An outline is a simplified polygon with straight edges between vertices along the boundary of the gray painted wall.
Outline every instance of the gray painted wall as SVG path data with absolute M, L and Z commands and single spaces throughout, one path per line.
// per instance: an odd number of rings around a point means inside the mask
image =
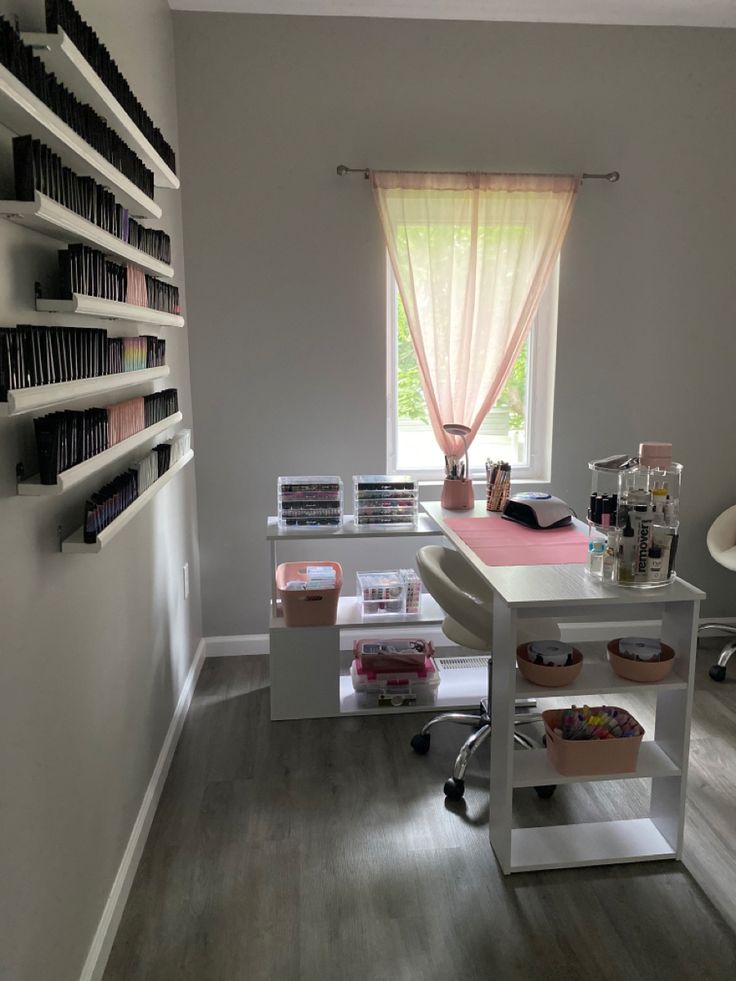
M 57 550 L 56 525 L 68 534 L 81 523 L 84 497 L 102 483 L 98 476 L 58 500 L 15 497 L 15 463 L 33 463 L 31 416 L 15 420 L 0 419 L 0 848 L 0 978 L 16 981 L 71 981 L 78 978 L 201 634 L 194 468 L 190 465 L 98 556 L 61 555 Z M 165 0 L 130 0 L 116 5 L 102 0 L 74 0 L 79 11 L 95 26 L 165 136 L 177 145 L 172 23 Z M 56 265 L 56 242 L 0 221 L 0 324 L 44 321 L 32 314 L 34 280 L 49 280 Z M 192 423 L 186 332 L 166 331 L 172 385 L 178 387 L 186 422 Z M 173 235 L 177 284 L 184 285 L 179 194 L 156 190 L 165 215 L 160 224 Z M 17 12 L 26 29 L 43 29 L 42 0 L 0 0 L 0 13 Z M 8 132 L 0 129 L 0 197 L 13 198 Z M 182 596 L 182 564 L 190 562 L 192 592 L 187 603 Z M 149 386 L 108 397 L 111 402 L 151 390 Z
M 736 580 L 709 559 L 704 540 L 708 524 L 736 495 L 732 392 L 736 345 L 733 323 L 736 301 L 731 228 L 736 195 L 732 172 L 736 146 L 732 115 L 736 75 L 736 31 L 428 22 L 178 13 L 174 15 L 191 331 L 193 397 L 199 438 L 199 516 L 205 634 L 237 634 L 265 630 L 267 594 L 264 520 L 275 508 L 276 477 L 282 473 L 355 473 L 385 469 L 385 258 L 370 190 L 361 178 L 336 178 L 335 164 L 392 168 L 576 172 L 620 169 L 620 184 L 586 183 L 579 197 L 562 260 L 552 489 L 581 510 L 590 490 L 586 460 L 612 451 L 635 451 L 641 439 L 670 439 L 686 469 L 679 571 L 708 590 L 711 613 L 736 614 Z M 349 566 L 384 566 L 394 553 L 361 547 Z

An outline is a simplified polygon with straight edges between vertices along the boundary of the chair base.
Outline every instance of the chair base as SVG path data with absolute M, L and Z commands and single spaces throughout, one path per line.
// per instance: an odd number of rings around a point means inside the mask
M 445 796 L 451 800 L 459 800 L 464 796 L 465 774 L 473 756 L 491 735 L 492 725 L 488 698 L 483 698 L 476 713 L 450 712 L 434 717 L 411 739 L 411 746 L 419 755 L 424 755 L 429 751 L 431 738 L 430 731 L 436 725 L 447 722 L 469 726 L 474 730 L 461 746 L 455 761 L 452 775 L 445 783 L 444 788 Z M 518 731 L 516 727 L 534 722 L 541 721 L 541 715 L 533 712 L 527 699 L 516 705 L 514 741 L 525 749 L 537 748 L 536 743 L 525 735 Z M 552 786 L 535 788 L 540 797 L 550 797 L 556 788 Z
M 709 675 L 711 679 L 717 682 L 723 682 L 726 677 L 726 667 L 731 657 L 736 651 L 736 639 L 726 643 L 719 656 L 717 663 L 709 669 Z M 736 628 L 730 625 L 715 623 L 708 623 L 700 625 L 698 633 L 711 629 L 729 634 L 736 635 Z

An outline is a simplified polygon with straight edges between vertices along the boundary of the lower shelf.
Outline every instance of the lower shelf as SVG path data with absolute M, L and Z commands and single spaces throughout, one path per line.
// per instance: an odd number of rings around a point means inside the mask
M 439 713 L 452 710 L 477 709 L 481 699 L 487 695 L 487 670 L 484 664 L 483 667 L 440 671 L 440 684 L 434 699 L 418 700 L 416 704 L 396 707 L 365 706 L 353 689 L 351 678 L 344 675 L 340 677 L 340 715 L 381 715 L 415 713 Z
M 669 859 L 676 858 L 676 853 L 650 818 L 575 824 L 542 828 L 514 829 L 511 834 L 511 872 Z
M 189 450 L 185 455 L 171 465 L 169 469 L 99 534 L 95 543 L 90 544 L 84 543 L 84 531 L 83 527 L 78 528 L 73 534 L 62 542 L 61 551 L 65 553 L 74 553 L 81 554 L 98 553 L 112 541 L 119 533 L 157 494 L 172 478 L 192 460 L 194 455 L 193 451 Z
M 629 773 L 613 773 L 598 775 L 568 776 L 561 774 L 549 763 L 546 750 L 522 750 L 514 753 L 514 767 L 513 786 L 517 788 L 556 784 L 657 777 L 675 777 L 681 775 L 681 770 L 654 741 L 646 741 L 641 744 L 636 771 Z

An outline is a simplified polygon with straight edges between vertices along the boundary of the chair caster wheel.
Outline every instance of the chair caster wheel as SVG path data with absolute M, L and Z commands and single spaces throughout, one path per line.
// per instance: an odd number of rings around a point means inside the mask
M 537 794 L 540 799 L 550 799 L 553 795 L 558 785 L 545 785 L 543 786 L 538 786 L 534 788 Z
M 423 755 L 427 754 L 430 748 L 430 735 L 428 734 L 418 733 L 411 738 L 411 748 L 419 755 Z
M 447 799 L 455 801 L 460 800 L 463 798 L 465 787 L 463 780 L 457 780 L 454 778 L 449 778 L 444 785 L 444 793 Z
M 711 679 L 717 682 L 724 682 L 726 675 L 726 667 L 723 665 L 716 664 L 709 669 L 709 675 Z

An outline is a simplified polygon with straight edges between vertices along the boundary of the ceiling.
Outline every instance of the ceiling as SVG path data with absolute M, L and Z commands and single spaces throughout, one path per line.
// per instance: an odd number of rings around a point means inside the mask
M 220 12 L 440 19 L 643 25 L 662 25 L 736 28 L 736 0 L 168 0 L 172 9 Z

